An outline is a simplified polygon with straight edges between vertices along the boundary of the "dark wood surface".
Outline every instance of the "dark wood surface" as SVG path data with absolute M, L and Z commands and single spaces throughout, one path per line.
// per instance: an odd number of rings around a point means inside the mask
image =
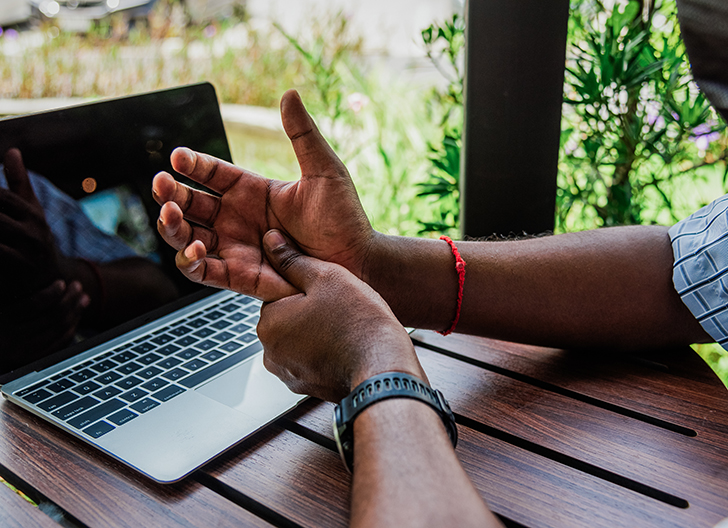
M 489 506 L 511 526 L 546 527 L 712 527 L 728 514 L 728 392 L 697 355 L 689 349 L 638 355 L 561 351 L 457 335 L 446 337 L 419 331 L 412 336 L 431 383 L 447 395 L 459 423 L 460 441 L 456 453 Z M 0 403 L 0 475 L 39 502 L 50 503 L 65 514 L 66 526 L 111 527 L 345 526 L 348 518 L 350 478 L 336 454 L 331 425 L 332 404 L 309 399 L 296 409 L 176 485 L 158 485 L 8 402 Z M 49 528 L 60 524 L 0 484 L 0 526 Z

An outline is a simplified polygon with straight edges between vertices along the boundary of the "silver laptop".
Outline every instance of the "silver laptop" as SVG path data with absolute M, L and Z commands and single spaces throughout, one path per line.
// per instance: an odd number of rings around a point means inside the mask
M 174 267 L 174 252 L 158 238 L 151 245 L 149 257 L 158 261 L 184 294 L 180 299 L 33 363 L 0 374 L 1 393 L 8 400 L 49 421 L 158 482 L 169 483 L 178 480 L 296 406 L 305 397 L 292 393 L 262 365 L 262 347 L 255 332 L 260 310 L 259 300 L 230 292 L 201 287 L 187 281 Z M 158 236 L 154 227 L 158 208 L 151 199 L 151 179 L 160 169 L 173 172 L 168 160 L 172 149 L 182 145 L 231 160 L 214 88 L 206 83 L 110 100 L 0 121 L 0 151 L 20 147 L 29 170 L 43 175 L 74 198 L 83 198 L 80 182 L 93 175 L 99 192 L 113 193 L 119 187 L 137 199 L 140 210 L 146 210 L 146 239 Z

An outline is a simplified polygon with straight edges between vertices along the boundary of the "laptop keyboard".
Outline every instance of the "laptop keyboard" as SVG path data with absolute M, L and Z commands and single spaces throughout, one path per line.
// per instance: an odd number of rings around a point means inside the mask
M 259 316 L 261 302 L 250 297 L 239 295 L 221 303 L 215 303 L 149 334 L 116 347 L 61 373 L 14 393 L 30 404 L 52 415 L 93 438 L 97 438 L 225 371 L 263 349 L 255 331 Z

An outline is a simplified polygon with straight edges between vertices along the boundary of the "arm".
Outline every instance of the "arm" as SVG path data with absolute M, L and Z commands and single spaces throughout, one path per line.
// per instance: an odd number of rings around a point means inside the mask
M 457 246 L 467 264 L 461 316 L 457 331 L 534 344 L 564 347 L 600 346 L 624 349 L 665 346 L 710 341 L 708 336 L 680 299 L 672 283 L 672 251 L 666 226 L 629 226 L 515 241 L 491 242 L 458 242 Z M 457 282 L 451 249 L 442 241 L 381 236 L 374 248 L 363 278 L 382 295 L 405 325 L 440 330 L 447 329 L 455 313 Z
M 176 183 L 167 173 L 156 176 L 154 184 L 155 197 L 162 206 L 159 231 L 178 252 L 177 265 L 190 279 L 275 301 L 296 291 L 273 270 L 259 244 L 268 229 L 280 229 L 311 256 L 342 265 L 381 294 L 404 325 L 440 330 L 448 329 L 455 313 L 457 286 L 453 257 L 447 244 L 441 241 L 387 236 L 374 231 L 364 215 L 347 171 L 323 139 L 295 93 L 288 92 L 281 102 L 283 123 L 301 165 L 301 179 L 295 183 L 268 180 L 210 157 L 187 150 L 174 151 L 171 162 L 178 171 L 222 194 L 220 199 Z M 537 344 L 565 347 L 598 346 L 633 348 L 686 344 L 710 340 L 675 292 L 671 279 L 672 254 L 666 228 L 653 226 L 633 226 L 509 242 L 461 242 L 457 245 L 467 263 L 463 305 L 458 331 Z
M 337 402 L 363 381 L 376 374 L 389 371 L 407 372 L 427 381 L 407 334 L 384 302 L 371 288 L 340 266 L 316 260 L 300 253 L 275 232 L 270 232 L 264 239 L 270 264 L 301 293 L 264 305 L 257 331 L 265 348 L 265 365 L 295 391 Z M 499 526 L 497 519 L 487 508 L 460 465 L 440 419 L 426 404 L 411 400 L 393 399 L 376 403 L 361 413 L 354 423 L 355 468 L 352 489 L 351 526 Z

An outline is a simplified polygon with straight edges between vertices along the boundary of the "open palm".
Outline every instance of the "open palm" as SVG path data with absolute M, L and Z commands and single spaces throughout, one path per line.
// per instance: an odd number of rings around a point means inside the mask
M 348 172 L 319 132 L 295 91 L 288 91 L 282 98 L 281 111 L 284 128 L 291 141 L 301 169 L 301 179 L 294 182 L 270 180 L 210 156 L 182 148 L 172 152 L 172 164 L 175 170 L 210 189 L 214 194 L 195 190 L 177 182 L 167 173 L 159 173 L 154 179 L 154 197 L 162 206 L 158 227 L 164 239 L 178 251 L 177 265 L 192 281 L 253 295 L 266 301 L 278 300 L 297 291 L 270 266 L 261 247 L 262 236 L 271 229 L 283 230 L 308 255 L 340 264 L 359 276 L 374 234 L 363 210 Z

